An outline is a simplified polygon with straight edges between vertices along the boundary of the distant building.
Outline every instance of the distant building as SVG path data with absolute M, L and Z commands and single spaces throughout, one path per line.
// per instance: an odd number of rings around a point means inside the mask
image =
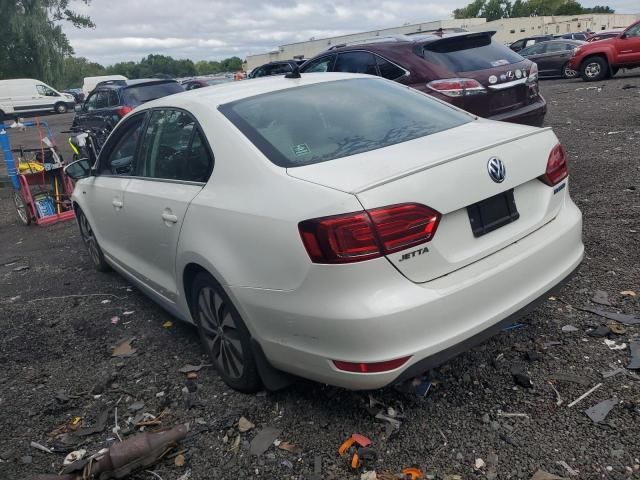
M 310 58 L 334 45 L 356 42 L 377 37 L 401 34 L 416 34 L 441 28 L 462 28 L 472 31 L 479 31 L 496 30 L 495 39 L 500 42 L 510 43 L 522 37 L 547 34 L 552 35 L 583 31 L 599 31 L 625 27 L 639 19 L 640 14 L 586 14 L 571 16 L 551 16 L 508 18 L 487 22 L 485 18 L 451 19 L 419 23 L 384 29 L 320 39 L 311 39 L 307 41 L 282 45 L 270 52 L 247 56 L 244 68 L 249 70 L 268 62 L 296 58 Z

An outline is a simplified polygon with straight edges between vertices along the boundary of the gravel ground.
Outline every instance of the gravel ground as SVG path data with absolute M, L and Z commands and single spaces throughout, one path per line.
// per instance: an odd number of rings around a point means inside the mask
M 128 405 L 143 400 L 143 411 L 156 415 L 168 409 L 162 420 L 164 427 L 190 421 L 197 432 L 183 443 L 187 463 L 179 468 L 168 458 L 150 468 L 164 480 L 175 480 L 190 469 L 192 479 L 237 478 L 306 479 L 318 454 L 322 457 L 322 479 L 359 478 L 336 453 L 341 442 L 354 431 L 372 438 L 379 453 L 377 472 L 394 472 L 416 464 L 433 478 L 530 478 L 539 469 L 569 478 L 560 460 L 579 472 L 577 478 L 640 478 L 640 383 L 623 374 L 604 379 L 601 373 L 629 363 L 629 348 L 611 351 L 600 338 L 586 336 L 586 331 L 607 321 L 570 306 L 588 306 L 597 289 L 607 292 L 613 310 L 639 314 L 638 297 L 620 294 L 624 291 L 640 292 L 640 75 L 629 73 L 596 85 L 575 81 L 552 80 L 541 83 L 550 108 L 547 120 L 565 145 L 571 159 L 571 194 L 584 213 L 584 234 L 587 256 L 580 270 L 559 295 L 525 318 L 521 328 L 504 332 L 483 345 L 452 360 L 434 373 L 434 385 L 424 400 L 388 389 L 371 393 L 374 397 L 403 415 L 401 429 L 388 437 L 386 426 L 369 414 L 369 393 L 348 391 L 302 381 L 282 392 L 245 395 L 229 390 L 208 367 L 191 380 L 177 370 L 184 365 L 205 363 L 195 330 L 176 321 L 166 329 L 169 316 L 114 273 L 102 274 L 93 271 L 73 222 L 45 228 L 19 226 L 6 192 L 0 189 L 0 313 L 0 479 L 11 479 L 58 471 L 65 454 L 47 454 L 28 446 L 33 441 L 52 447 L 54 440 L 48 433 L 80 416 L 82 425 L 93 426 L 105 405 L 118 407 L 121 436 L 133 433 L 126 423 Z M 277 437 L 300 448 L 299 454 L 272 447 L 259 457 L 249 455 L 249 443 L 264 426 L 275 426 L 283 432 Z M 94 452 L 113 441 L 113 414 L 104 432 L 81 438 L 82 447 Z M 604 421 L 596 425 L 583 410 L 613 396 L 620 400 Z M 121 340 L 133 337 L 136 354 L 126 359 L 111 358 L 111 347 Z M 519 363 L 529 370 L 534 388 L 516 386 L 510 370 Z M 640 326 L 630 327 L 614 340 L 619 344 L 640 337 Z M 603 386 L 571 409 L 566 405 L 600 382 Z M 239 434 L 236 422 L 242 415 L 255 424 L 256 428 Z M 552 387 L 548 380 L 558 373 L 575 375 L 580 383 L 557 379 Z M 129 478 L 152 479 L 154 474 L 142 471 Z M 477 471 L 472 468 L 478 457 L 488 465 Z M 558 408 L 553 386 L 564 401 Z M 562 331 L 565 325 L 576 326 L 576 332 Z M 504 416 L 510 413 L 527 414 L 519 417 Z M 545 349 L 545 342 L 560 342 Z

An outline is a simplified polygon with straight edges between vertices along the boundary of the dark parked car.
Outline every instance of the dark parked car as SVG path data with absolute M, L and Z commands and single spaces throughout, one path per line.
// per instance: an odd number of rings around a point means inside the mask
M 194 79 L 185 80 L 181 82 L 181 84 L 185 90 L 191 90 L 211 86 L 229 82 L 234 80 L 232 78 L 222 77 L 215 77 L 217 78 Z
M 174 80 L 155 79 L 123 80 L 124 84 L 106 84 L 96 87 L 89 95 L 84 103 L 76 108 L 76 114 L 73 121 L 73 127 L 86 128 L 97 128 L 111 130 L 119 120 L 136 107 L 141 104 L 151 100 L 184 91 L 180 84 Z
M 525 48 L 519 52 L 520 55 L 536 63 L 538 67 L 538 72 L 540 77 L 554 77 L 573 78 L 579 73 L 569 67 L 569 62 L 575 48 L 586 42 L 575 40 L 551 40 L 553 41 L 542 42 Z
M 71 94 L 74 98 L 76 103 L 78 104 L 83 102 L 85 97 L 84 92 L 79 88 L 72 88 L 68 89 L 62 90 L 63 93 L 67 93 Z
M 268 76 L 279 75 L 283 75 L 291 72 L 298 66 L 304 64 L 306 60 L 302 59 L 297 59 L 295 60 L 289 60 L 273 62 L 263 65 L 252 70 L 248 77 L 250 79 Z
M 572 40 L 587 41 L 589 37 L 590 39 L 591 33 L 589 32 L 576 32 L 572 33 L 568 33 L 560 35 L 554 35 L 554 39 L 561 39 Z
M 623 30 L 624 29 L 620 29 L 616 30 L 606 31 L 601 31 L 593 35 L 587 39 L 587 42 L 591 43 L 597 41 L 615 37 L 619 36 Z
M 509 47 L 512 51 L 518 52 L 524 48 L 535 44 L 541 42 L 548 41 L 553 39 L 553 35 L 546 35 L 542 36 L 538 36 L 526 37 L 518 40 L 510 44 Z
M 546 103 L 538 90 L 537 66 L 493 39 L 493 32 L 431 34 L 430 35 L 398 36 L 374 39 L 367 43 L 335 46 L 306 62 L 299 70 L 304 73 L 319 72 L 347 72 L 377 75 L 409 86 L 480 116 L 497 120 L 536 125 L 541 125 L 546 111 Z

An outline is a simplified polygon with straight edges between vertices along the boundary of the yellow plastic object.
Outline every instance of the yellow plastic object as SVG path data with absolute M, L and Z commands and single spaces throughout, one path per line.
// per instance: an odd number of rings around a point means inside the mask
M 44 171 L 44 166 L 42 164 L 35 162 L 20 162 L 18 168 L 20 173 L 39 173 L 43 171 Z

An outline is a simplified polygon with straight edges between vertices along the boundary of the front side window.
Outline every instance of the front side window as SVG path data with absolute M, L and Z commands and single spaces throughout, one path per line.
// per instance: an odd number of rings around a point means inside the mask
M 59 96 L 55 91 L 45 85 L 39 84 L 35 86 L 37 90 L 40 95 L 47 96 L 55 97 Z
M 200 182 L 206 182 L 210 173 L 212 165 L 211 157 L 205 143 L 202 138 L 194 119 L 184 111 L 166 109 L 168 110 L 154 110 L 151 115 L 145 131 L 140 150 L 140 160 L 136 169 L 136 176 L 151 178 Z
M 640 36 L 640 23 L 628 29 L 625 33 L 626 36 L 629 37 L 635 37 Z
M 309 62 L 306 66 L 303 71 L 307 73 L 312 73 L 325 72 L 332 71 L 332 68 L 336 55 L 328 55 Z
M 282 167 L 295 167 L 328 161 L 394 145 L 455 127 L 471 121 L 471 117 L 412 89 L 395 83 L 373 78 L 360 78 L 319 83 L 272 92 L 243 99 L 220 106 L 219 110 L 273 163 Z
M 333 71 L 338 72 L 357 73 L 373 75 L 377 75 L 376 64 L 375 57 L 371 53 L 363 51 L 356 51 L 352 52 L 342 53 L 338 55 Z
M 124 125 L 116 130 L 115 135 L 117 135 L 113 149 L 107 146 L 101 153 L 100 158 L 99 169 L 100 173 L 108 175 L 118 175 L 127 176 L 132 175 L 136 162 L 136 153 L 138 142 L 140 138 L 145 114 L 140 114 L 131 119 Z
M 560 52 L 566 50 L 565 47 L 566 44 L 562 43 L 543 43 L 540 45 L 545 45 L 545 53 L 555 53 Z
M 380 74 L 384 78 L 391 80 L 395 80 L 405 75 L 405 70 L 401 68 L 381 57 L 376 55 L 376 60 Z

